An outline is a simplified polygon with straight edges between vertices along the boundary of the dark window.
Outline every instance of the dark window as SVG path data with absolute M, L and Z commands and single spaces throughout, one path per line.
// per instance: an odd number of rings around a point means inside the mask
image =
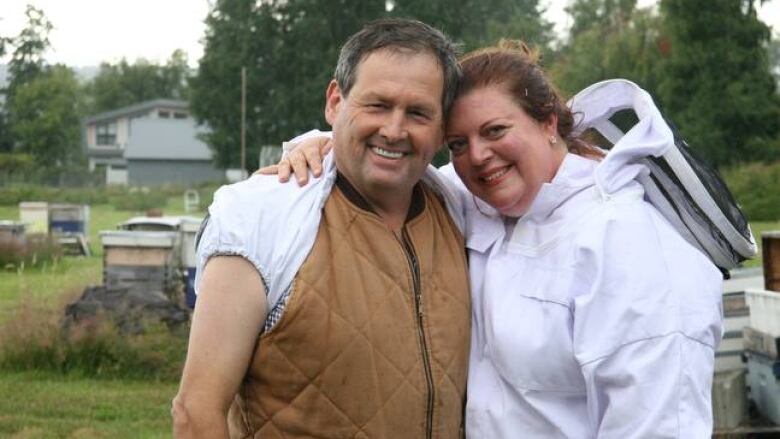
M 175 119 L 184 119 L 188 117 L 187 113 L 179 112 L 175 112 L 173 115 Z
M 160 110 L 158 113 L 160 118 L 170 118 L 170 112 L 168 111 L 164 111 Z
M 98 124 L 96 127 L 96 144 L 101 146 L 116 145 L 116 136 L 117 128 L 116 123 L 107 123 L 103 124 Z

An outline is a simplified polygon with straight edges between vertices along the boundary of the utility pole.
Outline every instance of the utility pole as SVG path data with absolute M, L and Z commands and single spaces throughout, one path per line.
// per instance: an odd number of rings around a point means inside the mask
M 241 141 L 241 162 L 240 167 L 242 174 L 242 178 L 246 178 L 247 174 L 246 165 L 246 68 L 242 66 L 241 73 Z

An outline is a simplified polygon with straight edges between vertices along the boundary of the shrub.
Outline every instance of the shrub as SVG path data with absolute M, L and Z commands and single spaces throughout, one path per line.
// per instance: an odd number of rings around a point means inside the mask
M 145 211 L 157 208 L 165 208 L 168 196 L 165 190 L 150 190 L 146 188 L 137 189 L 133 188 L 124 193 L 117 195 L 111 196 L 111 203 L 117 210 L 134 211 Z
M 56 240 L 48 236 L 30 235 L 25 242 L 13 240 L 0 240 L 0 268 L 12 266 L 17 268 L 28 267 L 37 267 L 57 261 L 62 257 L 62 249 Z
M 0 368 L 12 371 L 39 370 L 99 378 L 123 378 L 174 381 L 179 378 L 186 351 L 186 337 L 182 334 L 172 334 L 163 323 L 149 323 L 144 326 L 144 331 L 136 335 L 121 334 L 111 320 L 103 316 L 74 325 L 62 326 L 62 308 L 54 309 L 23 301 L 0 329 Z
M 737 166 L 724 170 L 722 174 L 737 202 L 750 221 L 774 221 L 780 219 L 780 161 L 771 164 L 755 163 Z
M 93 188 L 62 188 L 38 185 L 10 185 L 3 187 L 0 191 L 0 205 L 18 205 L 18 203 L 25 201 L 40 201 L 64 203 L 87 204 L 103 204 L 108 202 L 108 190 L 99 187 Z

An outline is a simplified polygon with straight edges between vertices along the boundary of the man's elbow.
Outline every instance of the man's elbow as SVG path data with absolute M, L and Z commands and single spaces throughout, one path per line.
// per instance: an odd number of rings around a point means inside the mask
M 187 395 L 180 392 L 172 401 L 171 413 L 173 420 L 174 437 L 178 438 L 223 437 L 227 437 L 226 420 L 226 411 L 207 403 L 187 397 Z
M 181 395 L 179 394 L 172 400 L 171 414 L 173 421 L 174 432 L 177 436 L 191 426 L 191 416 L 187 405 Z

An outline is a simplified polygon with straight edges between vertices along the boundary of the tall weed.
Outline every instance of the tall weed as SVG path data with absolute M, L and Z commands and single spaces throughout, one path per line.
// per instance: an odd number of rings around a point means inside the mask
M 9 239 L 4 239 L 0 240 L 0 268 L 7 268 L 11 267 L 16 269 L 35 268 L 57 262 L 61 259 L 63 252 L 61 247 L 56 240 L 48 236 L 31 235 L 24 241 L 20 241 Z
M 147 379 L 173 381 L 179 378 L 186 351 L 186 337 L 182 334 L 172 334 L 163 323 L 146 322 L 143 333 L 135 335 L 121 334 L 114 323 L 104 315 L 76 324 L 64 325 L 62 307 L 48 307 L 29 301 L 22 301 L 0 330 L 0 369 L 15 371 L 38 370 L 89 377 Z

